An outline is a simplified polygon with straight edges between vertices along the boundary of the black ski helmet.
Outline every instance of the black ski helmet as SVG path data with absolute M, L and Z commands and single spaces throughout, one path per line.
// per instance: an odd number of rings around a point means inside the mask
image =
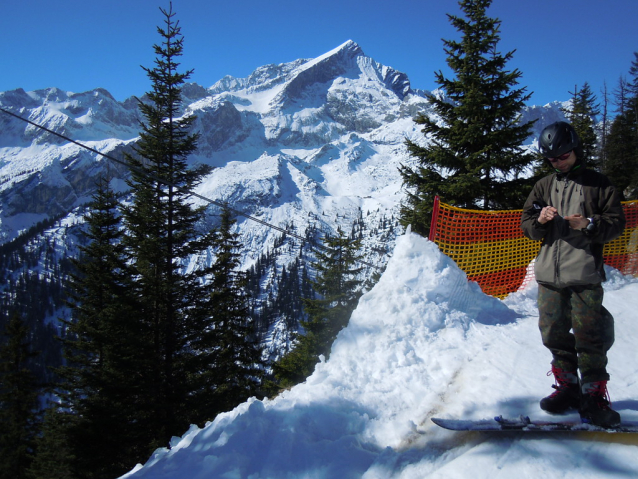
M 558 121 L 544 128 L 539 139 L 539 147 L 540 151 L 545 158 L 555 158 L 574 149 L 577 157 L 581 157 L 580 140 L 575 130 L 569 123 L 562 121 Z

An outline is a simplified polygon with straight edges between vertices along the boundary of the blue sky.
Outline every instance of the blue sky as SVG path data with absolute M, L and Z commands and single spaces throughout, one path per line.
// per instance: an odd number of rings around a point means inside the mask
M 460 34 L 450 25 L 446 13 L 461 14 L 457 0 L 234 0 L 228 1 L 172 0 L 185 40 L 185 52 L 181 62 L 183 68 L 196 70 L 190 80 L 208 87 L 224 76 L 246 77 L 258 66 L 320 56 L 348 40 L 355 40 L 367 55 L 381 63 L 407 73 L 413 88 L 436 89 L 434 71 L 448 72 L 441 39 L 460 39 Z M 52 87 L 77 93 L 99 87 L 107 89 L 118 100 L 143 94 L 151 85 L 140 65 L 152 66 L 154 58 L 152 45 L 160 40 L 155 27 L 164 23 L 159 7 L 167 8 L 170 0 L 6 0 L 0 10 L 0 34 L 3 38 L 0 54 L 0 92 L 23 87 L 26 91 Z M 500 48 L 502 52 L 517 50 L 508 66 L 523 72 L 519 84 L 534 94 L 528 103 L 540 105 L 556 100 L 567 100 L 575 86 L 588 82 L 600 100 L 604 82 L 611 94 L 621 75 L 626 75 L 638 48 L 638 0 L 494 0 L 487 14 L 502 20 Z

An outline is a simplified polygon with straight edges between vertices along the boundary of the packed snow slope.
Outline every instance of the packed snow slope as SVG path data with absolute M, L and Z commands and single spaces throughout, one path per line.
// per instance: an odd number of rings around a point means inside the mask
M 314 478 L 318 479 L 459 478 L 623 478 L 638 477 L 637 436 L 599 432 L 571 433 L 455 433 L 436 427 L 430 417 L 490 418 L 498 414 L 515 417 L 521 414 L 548 419 L 538 406 L 538 399 L 551 391 L 552 378 L 548 377 L 550 354 L 541 344 L 537 323 L 535 287 L 509 296 L 504 302 L 485 295 L 475 283 L 469 283 L 463 272 L 430 241 L 410 233 L 399 237 L 386 271 L 375 287 L 363 296 L 347 327 L 338 335 L 329 360 L 321 362 L 307 381 L 273 399 L 251 400 L 220 416 L 200 430 L 194 426 L 181 437 L 173 438 L 170 448 L 157 450 L 144 466 L 137 466 L 125 478 L 246 478 L 257 479 Z M 638 281 L 610 269 L 604 304 L 616 319 L 616 343 L 609 354 L 610 390 L 614 406 L 626 420 L 638 420 L 638 377 L 636 311 L 638 307 Z

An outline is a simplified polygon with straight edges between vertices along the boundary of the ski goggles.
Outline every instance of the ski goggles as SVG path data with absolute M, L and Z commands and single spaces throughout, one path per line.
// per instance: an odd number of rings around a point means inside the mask
M 550 162 L 561 160 L 566 160 L 571 154 L 572 150 L 569 151 L 559 156 L 555 157 L 548 157 L 547 160 L 552 161 Z

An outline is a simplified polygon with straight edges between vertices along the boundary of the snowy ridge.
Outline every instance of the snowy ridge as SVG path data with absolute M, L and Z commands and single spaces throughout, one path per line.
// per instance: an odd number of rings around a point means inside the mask
M 195 427 L 171 441 L 171 449 L 158 449 L 144 466 L 135 467 L 125 478 L 238 477 L 255 479 L 308 478 L 420 479 L 427 478 L 465 478 L 470 472 L 473 478 L 513 477 L 592 478 L 630 477 L 638 474 L 635 451 L 638 440 L 600 433 L 524 436 L 499 436 L 458 434 L 438 428 L 428 420 L 432 417 L 488 418 L 498 414 L 515 417 L 521 413 L 539 419 L 548 417 L 538 407 L 538 398 L 550 391 L 551 379 L 546 376 L 551 356 L 541 344 L 535 313 L 535 288 L 512 295 L 504 302 L 484 295 L 476 285 L 467 283 L 465 275 L 429 241 L 410 233 L 399 238 L 387 270 L 374 288 L 362 297 L 348 327 L 338 335 L 330 359 L 319 364 L 307 381 L 271 400 L 250 400 L 230 412 L 222 414 L 202 429 Z M 610 389 L 615 405 L 625 420 L 638 420 L 636 345 L 638 334 L 632 320 L 638 304 L 638 281 L 609 270 L 611 280 L 606 285 L 606 306 L 616 317 L 617 341 L 610 354 Z

